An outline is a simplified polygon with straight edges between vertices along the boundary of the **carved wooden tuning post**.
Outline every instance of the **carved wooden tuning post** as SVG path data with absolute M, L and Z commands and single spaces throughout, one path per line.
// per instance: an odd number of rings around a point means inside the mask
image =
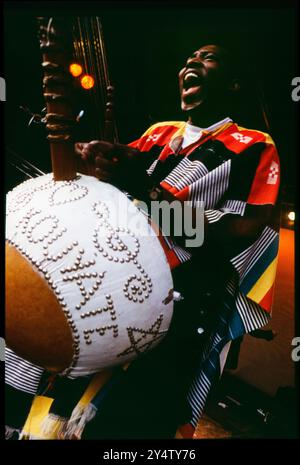
M 42 52 L 42 65 L 44 73 L 43 84 L 43 91 L 47 109 L 45 118 L 48 134 L 47 138 L 50 143 L 50 147 L 52 164 L 52 168 L 55 180 L 70 180 L 76 178 L 76 159 L 74 151 L 74 143 L 73 132 L 76 121 L 72 107 L 72 97 L 73 83 L 72 78 L 69 72 L 69 65 L 72 59 L 72 29 L 71 22 L 64 18 L 38 18 L 40 48 Z

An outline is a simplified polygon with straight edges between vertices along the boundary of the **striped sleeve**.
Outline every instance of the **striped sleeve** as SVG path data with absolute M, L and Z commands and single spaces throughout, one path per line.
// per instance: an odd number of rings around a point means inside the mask
M 5 350 L 5 383 L 10 386 L 22 392 L 34 395 L 37 393 L 38 386 L 42 375 L 44 371 L 44 369 L 36 365 L 31 363 L 15 354 L 11 349 L 7 348 Z

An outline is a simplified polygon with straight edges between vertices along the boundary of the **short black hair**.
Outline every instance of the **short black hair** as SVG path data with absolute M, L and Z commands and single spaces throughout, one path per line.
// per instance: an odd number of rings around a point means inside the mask
M 253 65 L 253 70 L 251 71 L 253 60 L 250 56 L 252 51 L 252 47 L 246 39 L 238 34 L 232 33 L 231 35 L 227 33 L 215 32 L 200 34 L 198 38 L 192 37 L 189 41 L 192 45 L 184 44 L 190 48 L 188 49 L 185 58 L 192 52 L 206 45 L 216 45 L 227 52 L 228 66 L 228 70 L 232 78 L 240 79 L 241 83 L 246 82 L 255 68 Z
M 242 84 L 249 77 L 250 69 L 250 60 L 245 50 L 242 50 L 240 46 L 235 43 L 233 44 L 227 41 L 223 40 L 215 41 L 205 42 L 207 43 L 202 42 L 204 46 L 210 44 L 215 45 L 225 52 L 226 62 L 226 66 L 228 70 L 230 77 L 238 79 Z

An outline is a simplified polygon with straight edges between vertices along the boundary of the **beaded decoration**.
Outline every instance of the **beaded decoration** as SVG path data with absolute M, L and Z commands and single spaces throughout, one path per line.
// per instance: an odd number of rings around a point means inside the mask
M 145 217 L 127 196 L 114 187 L 91 176 L 80 175 L 73 181 L 54 181 L 51 173 L 24 182 L 7 194 L 6 239 L 28 259 L 37 272 L 44 277 L 56 296 L 72 331 L 73 339 L 73 362 L 62 374 L 74 377 L 87 375 L 105 368 L 129 362 L 141 353 L 155 346 L 166 333 L 169 327 L 173 310 L 172 290 L 173 286 L 170 268 L 159 240 Z

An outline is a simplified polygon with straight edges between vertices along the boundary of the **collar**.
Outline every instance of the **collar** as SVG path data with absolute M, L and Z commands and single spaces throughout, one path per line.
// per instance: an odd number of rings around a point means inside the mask
M 221 120 L 206 128 L 202 128 L 192 125 L 187 122 L 182 122 L 179 128 L 171 138 L 169 144 L 166 144 L 161 153 L 159 157 L 160 160 L 164 160 L 166 157 L 172 153 L 176 155 L 180 152 L 185 133 L 188 127 L 188 131 L 191 130 L 194 132 L 198 130 L 199 136 L 193 143 L 189 145 L 183 150 L 182 154 L 186 152 L 187 149 L 194 148 L 196 144 L 200 144 L 209 137 L 213 137 L 225 129 L 233 124 L 232 118 L 227 117 Z
M 209 127 L 203 128 L 196 126 L 193 125 L 188 122 L 187 121 L 186 128 L 187 130 L 191 129 L 193 132 L 198 130 L 199 131 L 212 132 L 219 128 L 221 126 L 230 122 L 232 122 L 232 119 L 229 117 L 227 117 L 222 120 L 211 125 Z

